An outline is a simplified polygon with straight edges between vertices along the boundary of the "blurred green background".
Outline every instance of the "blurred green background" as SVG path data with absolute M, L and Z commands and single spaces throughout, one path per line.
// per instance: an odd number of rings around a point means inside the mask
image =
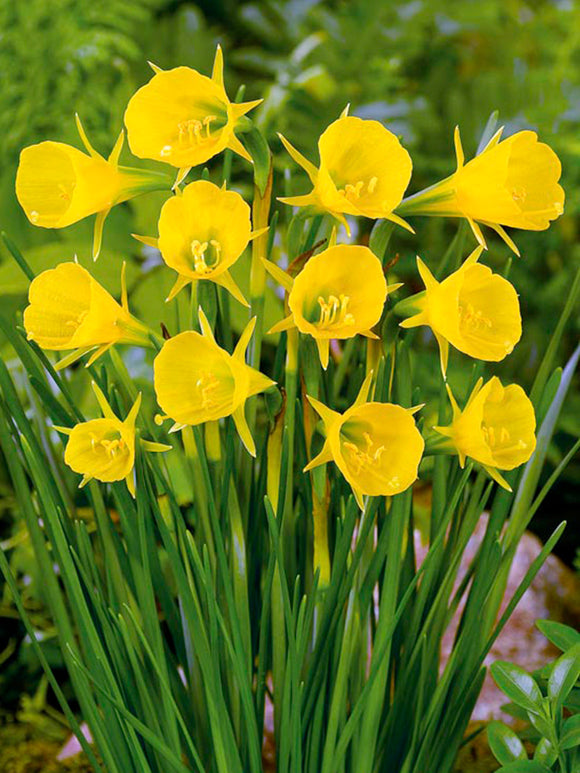
M 227 89 L 232 99 L 241 84 L 246 84 L 246 99 L 264 97 L 264 104 L 251 115 L 267 136 L 276 155 L 279 190 L 284 182 L 296 192 L 306 192 L 306 181 L 298 170 L 287 180 L 288 160 L 275 134 L 280 130 L 309 157 L 315 160 L 318 135 L 351 102 L 351 114 L 381 120 L 401 138 L 413 157 L 414 170 L 409 193 L 419 190 L 454 170 L 453 127 L 460 123 L 467 158 L 473 154 L 490 113 L 497 109 L 507 134 L 532 127 L 561 157 L 566 198 L 565 215 L 543 233 L 512 232 L 523 258 L 514 260 L 510 276 L 521 296 L 525 335 L 513 354 L 496 370 L 504 380 L 517 380 L 528 389 L 580 261 L 580 246 L 577 239 L 580 190 L 580 6 L 572 0 L 343 0 L 263 0 L 259 2 L 155 0 L 9 0 L 0 4 L 0 224 L 37 271 L 77 254 L 87 266 L 92 236 L 92 219 L 58 232 L 31 227 L 19 208 L 13 190 L 20 148 L 49 138 L 79 145 L 73 114 L 78 111 L 97 150 L 108 153 L 122 125 L 123 112 L 131 94 L 151 76 L 147 59 L 165 68 L 186 64 L 209 74 L 216 44 L 221 42 L 225 52 Z M 110 290 L 118 287 L 121 257 L 130 260 L 131 302 L 135 313 L 156 322 L 163 312 L 156 258 L 130 237 L 130 232 L 153 233 L 164 194 L 155 194 L 116 208 L 107 221 L 103 251 L 95 272 Z M 580 540 L 580 459 L 575 459 L 536 517 L 532 526 L 542 537 L 565 517 L 570 525 L 557 550 L 572 566 Z M 395 271 L 413 289 L 419 290 L 413 259 L 418 251 L 429 264 L 436 263 L 457 231 L 457 221 L 417 218 L 414 238 L 399 229 L 391 245 L 400 258 Z M 0 313 L 10 315 L 25 304 L 27 282 L 2 246 L 0 256 Z M 576 379 L 550 454 L 554 466 L 580 433 L 580 393 Z M 10 491 L 4 471 L 0 473 L 0 540 L 6 539 L 13 523 L 1 513 L 10 511 Z M 427 384 L 438 367 L 434 343 L 424 336 L 426 355 L 419 361 L 419 375 Z M 490 233 L 486 263 L 501 271 L 509 250 Z M 578 341 L 579 313 L 574 314 L 559 357 L 562 364 Z M 244 161 L 234 160 L 234 185 L 243 190 L 250 180 Z M 461 379 L 461 360 L 456 354 L 451 361 L 451 384 Z

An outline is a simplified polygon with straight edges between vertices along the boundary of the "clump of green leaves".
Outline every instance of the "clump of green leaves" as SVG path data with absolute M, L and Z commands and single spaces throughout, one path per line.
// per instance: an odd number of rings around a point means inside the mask
M 499 721 L 492 722 L 488 727 L 488 739 L 492 751 L 501 766 L 500 773 L 546 773 L 551 770 L 560 773 L 576 773 L 580 767 L 580 633 L 568 626 L 547 620 L 537 622 L 538 629 L 564 654 L 532 675 L 516 665 L 498 661 L 491 666 L 491 673 L 497 685 L 511 701 L 506 708 L 513 716 L 526 722 L 526 728 L 520 735 L 535 747 L 531 760 L 521 739 L 510 727 Z

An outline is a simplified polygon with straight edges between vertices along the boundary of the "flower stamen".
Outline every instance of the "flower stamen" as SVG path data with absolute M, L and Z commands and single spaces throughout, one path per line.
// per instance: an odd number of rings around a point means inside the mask
M 350 301 L 350 297 L 341 293 L 340 296 L 330 295 L 326 301 L 322 296 L 318 296 L 318 303 L 320 306 L 320 317 L 319 322 L 315 323 L 317 328 L 325 330 L 344 325 L 353 325 L 355 322 L 354 314 L 348 313 L 347 308 Z
M 213 239 L 202 242 L 194 239 L 191 243 L 191 251 L 193 258 L 193 266 L 196 273 L 205 276 L 211 274 L 220 262 L 221 250 L 221 245 L 219 241 Z M 208 259 L 211 254 L 213 261 Z
M 363 437 L 367 445 L 366 450 L 361 450 L 355 443 L 349 442 L 344 442 L 343 445 L 345 449 L 349 450 L 352 455 L 354 464 L 357 466 L 354 474 L 358 476 L 363 468 L 377 466 L 380 462 L 381 457 L 385 449 L 384 445 L 378 446 L 373 450 L 374 442 L 369 433 L 365 432 Z M 393 487 L 396 486 L 396 481 L 391 481 Z
M 211 128 L 210 124 L 217 119 L 217 115 L 207 115 L 202 120 L 194 119 L 190 119 L 178 123 L 178 140 L 179 144 L 188 146 L 201 144 L 211 139 Z M 165 146 L 161 152 L 162 156 L 167 147 L 171 149 L 171 146 Z M 205 135 L 202 133 L 205 126 Z

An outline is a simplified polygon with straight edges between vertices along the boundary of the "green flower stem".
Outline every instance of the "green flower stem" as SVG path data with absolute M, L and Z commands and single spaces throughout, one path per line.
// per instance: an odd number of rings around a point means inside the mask
M 196 507 L 196 511 L 200 518 L 204 537 L 207 545 L 210 558 L 211 566 L 215 568 L 216 557 L 214 540 L 209 518 L 208 505 L 208 495 L 200 464 L 199 451 L 194 439 L 192 427 L 186 427 L 181 431 L 185 455 L 189 462 L 192 479 L 192 486 L 194 494 L 194 503 Z

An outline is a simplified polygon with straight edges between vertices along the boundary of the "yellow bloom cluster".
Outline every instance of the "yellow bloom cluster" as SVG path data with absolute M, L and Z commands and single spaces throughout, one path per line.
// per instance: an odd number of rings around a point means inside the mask
M 306 208 L 304 214 L 323 213 L 349 228 L 347 217 L 386 219 L 413 231 L 400 215 L 460 216 L 468 220 L 480 245 L 458 269 L 439 281 L 419 257 L 416 262 L 426 290 L 396 304 L 402 327 L 429 326 L 439 346 L 442 372 L 445 378 L 450 345 L 470 358 L 498 362 L 512 351 L 523 333 L 518 296 L 510 282 L 479 262 L 486 244 L 479 223 L 492 227 L 517 252 L 503 226 L 540 231 L 563 212 L 564 192 L 558 183 L 561 165 L 555 153 L 527 130 L 500 142 L 500 130 L 477 157 L 465 163 L 458 129 L 455 136 L 457 171 L 447 179 L 403 200 L 412 172 L 412 159 L 397 137 L 378 122 L 349 116 L 347 110 L 320 135 L 318 167 L 309 161 L 281 135 L 281 141 L 293 160 L 306 171 L 313 189 L 307 194 L 279 199 L 287 205 Z M 222 52 L 218 46 L 211 79 L 186 66 L 164 71 L 153 65 L 154 77 L 131 98 L 124 116 L 130 149 L 136 157 L 162 162 L 178 169 L 177 179 L 160 173 L 119 165 L 123 132 L 107 160 L 93 149 L 78 118 L 77 125 L 87 153 L 59 142 L 44 142 L 22 150 L 15 186 L 18 198 L 31 224 L 59 229 L 96 213 L 94 257 L 98 256 L 104 219 L 113 206 L 155 188 L 173 191 L 160 210 L 157 236 L 133 236 L 158 249 L 165 264 L 177 274 L 168 302 L 187 286 L 209 281 L 227 290 L 239 304 L 249 305 L 230 272 L 251 241 L 267 232 L 267 221 L 236 192 L 202 178 L 181 187 L 190 170 L 229 148 L 251 163 L 252 158 L 237 135 L 252 126 L 246 114 L 261 102 L 231 103 L 224 88 Z M 246 353 L 257 321 L 252 316 L 232 351 L 220 344 L 202 307 L 196 311 L 200 329 L 185 330 L 162 342 L 129 312 L 124 272 L 120 304 L 75 260 L 39 274 L 31 284 L 23 322 L 30 340 L 45 350 L 70 352 L 58 365 L 63 367 L 90 352 L 89 365 L 114 345 L 157 346 L 153 379 L 161 420 L 171 417 L 174 431 L 231 417 L 246 449 L 254 456 L 257 449 L 244 410 L 247 399 L 275 387 L 275 382 L 247 363 Z M 335 230 L 329 246 L 284 270 L 260 252 L 264 240 L 256 240 L 260 271 L 266 270 L 285 292 L 286 315 L 270 331 L 310 337 L 316 345 L 323 370 L 329 367 L 331 342 L 356 338 L 379 339 L 387 301 L 400 284 L 388 284 L 382 262 L 367 245 L 337 244 Z M 373 388 L 371 367 L 352 406 L 341 414 L 310 395 L 308 400 L 322 421 L 326 442 L 304 471 L 332 461 L 349 484 L 360 507 L 364 496 L 391 496 L 406 490 L 416 480 L 425 444 L 413 417 L 417 409 L 369 399 Z M 435 428 L 464 466 L 467 456 L 482 465 L 499 484 L 508 486 L 501 474 L 529 460 L 535 446 L 535 419 L 532 404 L 518 385 L 503 386 L 495 376 L 484 385 L 480 379 L 462 411 L 447 386 L 453 410 L 452 424 Z M 125 480 L 131 492 L 135 492 L 134 466 L 137 441 L 148 451 L 165 451 L 171 446 L 138 439 L 139 396 L 124 422 L 115 415 L 97 385 L 93 387 L 104 417 L 57 430 L 69 435 L 64 461 L 87 482 L 93 478 L 105 482 Z

